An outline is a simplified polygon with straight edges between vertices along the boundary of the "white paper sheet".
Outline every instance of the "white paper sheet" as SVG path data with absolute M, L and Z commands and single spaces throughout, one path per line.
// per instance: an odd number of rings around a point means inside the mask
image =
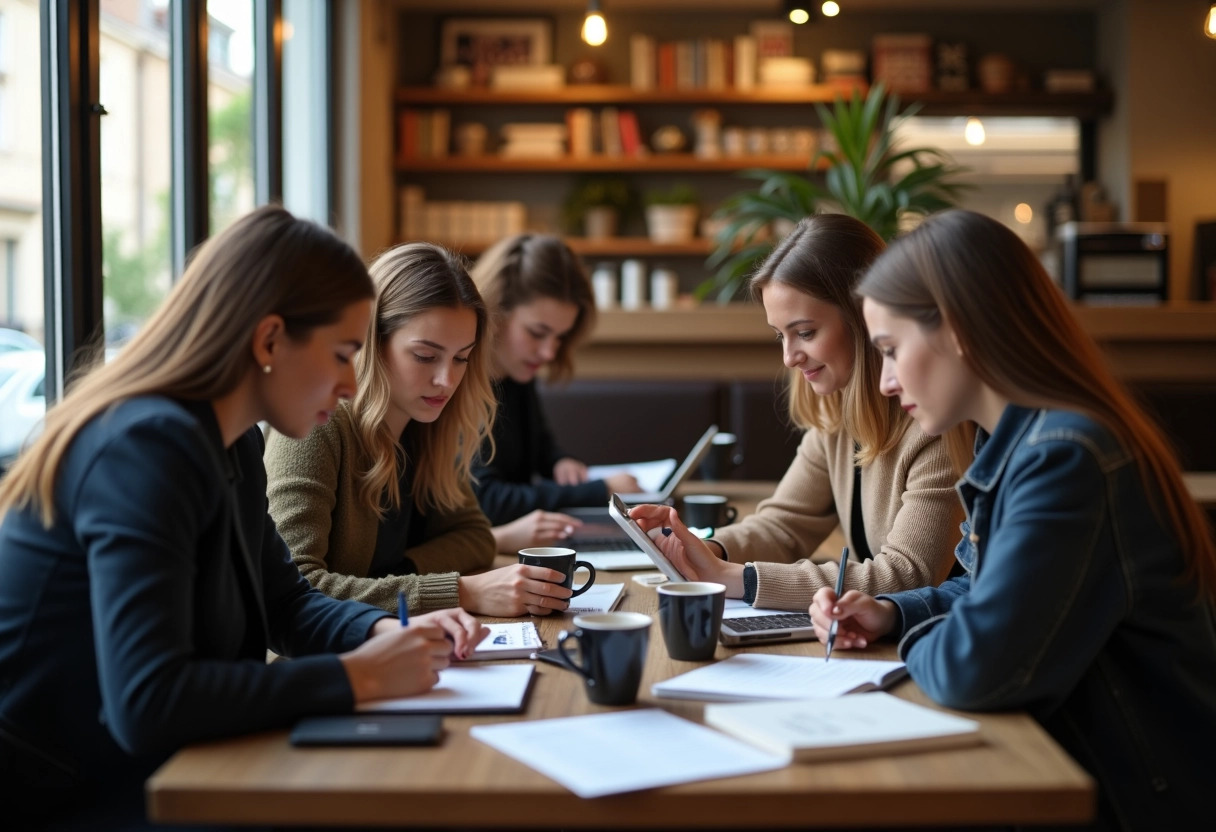
M 530 664 L 484 664 L 446 668 L 440 672 L 440 681 L 430 692 L 410 697 L 378 700 L 358 706 L 358 711 L 375 712 L 465 713 L 515 713 L 523 710 L 532 679 L 534 665 Z
M 611 583 L 601 584 L 597 583 L 584 593 L 570 600 L 570 605 L 564 613 L 568 615 L 611 611 L 619 602 L 623 596 L 624 583 Z
M 836 658 L 827 663 L 820 657 L 791 656 L 751 653 L 738 653 L 725 660 L 708 665 L 652 685 L 652 694 L 656 696 L 711 701 L 775 700 L 841 696 L 855 690 L 881 686 L 888 675 L 892 678 L 901 675 L 904 665 L 900 662 Z
M 724 619 L 757 617 L 762 616 L 790 614 L 795 611 L 759 608 L 754 607 L 740 599 L 726 599 L 723 615 Z
M 589 798 L 688 782 L 757 773 L 786 766 L 787 758 L 763 752 L 752 746 L 658 709 L 643 709 L 565 718 L 472 726 L 472 736 L 560 783 L 580 797 Z
M 638 482 L 642 492 L 658 492 L 677 467 L 677 459 L 665 459 L 652 461 L 629 463 L 618 465 L 593 465 L 588 468 L 589 480 L 600 480 L 623 473 L 632 475 Z

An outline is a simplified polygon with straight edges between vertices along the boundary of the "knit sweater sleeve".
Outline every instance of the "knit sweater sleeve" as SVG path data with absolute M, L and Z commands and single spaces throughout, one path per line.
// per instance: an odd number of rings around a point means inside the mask
M 850 563 L 844 586 L 874 595 L 936 585 L 946 578 L 953 560 L 953 544 L 957 539 L 962 507 L 953 489 L 954 474 L 942 442 L 912 427 L 900 446 L 888 455 L 893 458 L 873 462 L 869 484 L 865 484 L 867 469 L 863 469 L 863 510 L 867 504 L 875 507 L 866 514 L 865 526 L 874 557 Z M 808 559 L 789 564 L 755 562 L 757 585 L 755 607 L 785 609 L 805 609 L 819 587 L 834 586 L 839 567 L 834 559 L 819 564 Z M 848 509 L 841 514 L 848 525 Z
M 345 411 L 341 407 L 329 424 L 314 429 L 306 439 L 294 440 L 271 430 L 265 454 L 269 507 L 273 518 L 301 573 L 312 585 L 334 598 L 364 602 L 395 613 L 399 591 L 405 593 L 411 614 L 458 606 L 458 572 L 368 578 L 378 530 L 378 520 L 374 512 L 360 507 L 353 489 L 357 465 L 345 420 Z
M 716 530 L 714 539 L 721 544 L 731 562 L 774 561 L 789 564 L 801 558 L 808 558 L 839 523 L 832 490 L 823 434 L 814 427 L 805 432 L 793 460 L 771 497 L 759 503 L 755 512 L 737 524 Z
M 463 573 L 490 568 L 497 552 L 489 521 L 478 505 L 470 486 L 462 486 L 462 504 L 449 510 L 431 508 L 423 510 L 421 520 L 424 524 L 424 542 L 407 550 L 405 554 L 415 565 L 420 573 L 451 571 Z

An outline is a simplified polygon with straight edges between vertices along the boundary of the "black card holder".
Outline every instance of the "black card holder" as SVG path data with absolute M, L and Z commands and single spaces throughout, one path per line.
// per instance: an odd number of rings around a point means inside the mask
M 348 715 L 309 717 L 297 722 L 290 735 L 291 744 L 297 746 L 421 746 L 438 744 L 442 736 L 442 718 L 437 715 L 399 714 L 354 714 Z

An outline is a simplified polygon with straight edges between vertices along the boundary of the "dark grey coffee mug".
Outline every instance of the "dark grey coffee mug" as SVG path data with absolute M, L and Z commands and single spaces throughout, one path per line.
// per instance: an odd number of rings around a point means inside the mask
M 731 524 L 737 517 L 737 508 L 728 505 L 728 498 L 720 495 L 689 495 L 682 497 L 681 518 L 687 526 L 697 528 L 716 528 Z
M 595 567 L 588 563 L 576 560 L 577 552 L 573 549 L 558 547 L 535 547 L 518 550 L 519 563 L 535 566 L 545 567 L 561 572 L 565 576 L 560 585 L 573 591 L 572 598 L 580 595 L 594 584 L 596 576 Z M 576 589 L 573 586 L 574 573 L 580 567 L 588 569 L 589 575 L 585 583 Z
M 669 656 L 674 659 L 690 661 L 705 661 L 713 658 L 718 641 L 723 617 L 726 587 L 720 583 L 702 582 L 674 582 L 658 586 L 659 615 L 662 632 Z
M 647 655 L 651 617 L 637 612 L 610 612 L 578 615 L 573 618 L 574 630 L 559 632 L 557 644 L 558 655 L 568 667 L 583 676 L 588 697 L 593 703 L 605 705 L 626 705 L 635 703 Z M 565 644 L 572 639 L 578 642 L 578 661 L 570 657 Z
M 699 468 L 701 479 L 708 481 L 724 480 L 730 478 L 736 465 L 741 462 L 741 458 L 736 452 L 736 434 L 719 432 L 713 438 L 705 456 L 702 461 Z

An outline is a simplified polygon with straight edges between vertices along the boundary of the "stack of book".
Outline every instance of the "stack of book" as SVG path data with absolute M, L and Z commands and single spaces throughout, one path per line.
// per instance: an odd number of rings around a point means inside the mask
M 450 111 L 442 108 L 428 110 L 405 108 L 398 113 L 398 131 L 397 158 L 398 164 L 407 164 L 410 160 L 422 158 L 441 158 L 449 156 L 450 136 Z
M 510 123 L 503 126 L 501 130 L 504 142 L 499 154 L 508 158 L 550 158 L 566 155 L 567 126 L 563 124 L 545 123 Z
M 426 201 L 422 187 L 411 185 L 400 189 L 400 237 L 406 241 L 427 241 L 457 247 L 463 244 L 484 244 L 524 231 L 528 220 L 525 203 L 517 201 Z

